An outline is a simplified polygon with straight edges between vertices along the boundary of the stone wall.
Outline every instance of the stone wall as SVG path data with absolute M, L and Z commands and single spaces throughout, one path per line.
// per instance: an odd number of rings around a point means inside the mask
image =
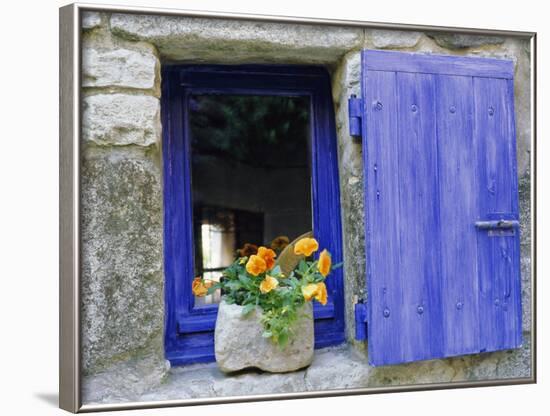
M 365 354 L 365 344 L 354 341 L 353 303 L 364 296 L 365 274 L 361 142 L 348 136 L 347 99 L 352 92 L 360 96 L 360 50 L 364 48 L 508 58 L 515 61 L 515 86 L 518 169 L 520 184 L 524 348 L 515 351 L 373 369 L 369 369 L 363 355 L 362 386 L 402 384 L 418 381 L 418 374 L 430 375 L 437 373 L 437 381 L 489 379 L 530 375 L 530 304 L 531 300 L 530 249 L 530 183 L 529 179 L 530 119 L 529 45 L 527 41 L 503 38 L 365 29 L 360 28 L 191 18 L 113 14 L 86 12 L 83 18 L 82 240 L 82 362 L 85 378 L 84 388 L 94 392 L 97 400 L 109 402 L 135 397 L 161 383 L 169 373 L 163 354 L 164 294 L 163 290 L 162 205 L 160 98 L 160 67 L 162 63 L 272 63 L 325 65 L 331 73 L 337 126 L 344 247 L 347 338 L 356 353 Z M 308 389 L 332 387 L 309 382 Z
M 159 383 L 165 375 L 167 368 L 164 358 L 163 337 L 164 321 L 163 274 L 163 227 L 162 215 L 160 95 L 160 61 L 155 47 L 147 43 L 127 41 L 111 36 L 106 15 L 88 14 L 83 20 L 82 185 L 82 367 L 85 375 L 101 374 L 114 385 L 140 390 Z

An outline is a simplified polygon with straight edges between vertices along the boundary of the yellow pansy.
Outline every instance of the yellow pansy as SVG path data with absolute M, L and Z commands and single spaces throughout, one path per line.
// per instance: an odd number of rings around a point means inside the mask
M 279 283 L 277 279 L 271 276 L 267 275 L 264 279 L 260 284 L 259 288 L 260 288 L 261 293 L 265 294 L 269 292 L 277 287 Z
M 313 298 L 319 301 L 322 305 L 326 305 L 327 301 L 327 294 L 326 285 L 322 282 L 318 283 L 312 283 L 302 287 L 302 294 L 305 300 L 309 301 Z
M 317 285 L 313 283 L 307 285 L 302 287 L 302 292 L 303 296 L 306 301 L 309 301 L 314 297 L 317 290 Z

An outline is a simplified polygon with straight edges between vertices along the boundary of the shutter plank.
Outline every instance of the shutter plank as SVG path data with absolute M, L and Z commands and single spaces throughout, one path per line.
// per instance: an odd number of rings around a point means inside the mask
M 397 135 L 396 86 L 395 73 L 389 72 L 370 71 L 366 80 L 366 89 L 363 93 L 369 139 L 363 141 L 364 175 L 371 187 L 369 192 L 365 194 L 365 204 L 368 208 L 367 217 L 367 240 L 373 257 L 385 258 L 384 262 L 369 262 L 369 297 L 374 299 L 369 310 L 369 337 L 369 362 L 373 365 L 387 364 L 393 360 L 404 361 L 406 357 L 402 334 L 403 324 L 401 304 L 403 300 L 403 275 L 400 269 L 400 243 L 399 186 L 398 172 L 394 164 L 398 150 Z
M 478 167 L 481 184 L 480 189 L 480 215 L 482 219 L 518 219 L 517 186 L 517 177 L 515 165 L 515 148 L 512 99 L 509 89 L 511 85 L 505 80 L 496 79 L 474 78 L 475 124 L 474 134 L 478 149 Z M 519 229 L 501 231 L 502 235 L 494 231 L 478 230 L 478 245 L 480 253 L 478 260 L 480 287 L 479 297 L 480 307 L 480 330 L 483 334 L 481 351 L 492 351 L 518 347 L 521 343 L 521 298 L 519 269 Z
M 453 76 L 437 76 L 437 129 L 438 133 L 441 233 L 441 267 L 443 316 L 442 314 L 445 342 L 445 356 L 479 352 L 479 343 L 477 266 L 476 268 L 477 250 L 476 231 L 474 225 L 477 214 L 477 177 L 472 125 L 473 100 L 472 93 L 472 81 L 471 77 Z
M 437 168 L 437 149 L 435 123 L 435 84 L 433 75 L 406 73 L 397 73 L 398 131 L 398 159 L 399 185 L 397 189 L 400 202 L 400 264 L 403 288 L 402 319 L 402 330 L 401 335 L 404 360 L 414 361 L 442 355 L 441 296 L 439 259 L 441 254 L 439 243 L 439 226 Z

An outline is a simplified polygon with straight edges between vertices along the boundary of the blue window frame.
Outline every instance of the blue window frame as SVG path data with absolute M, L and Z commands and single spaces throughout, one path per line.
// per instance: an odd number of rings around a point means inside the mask
M 323 67 L 274 66 L 252 65 L 244 66 L 168 65 L 163 68 L 162 79 L 163 169 L 164 177 L 164 256 L 165 278 L 165 353 L 172 365 L 214 361 L 214 329 L 218 305 L 195 306 L 190 284 L 194 277 L 193 232 L 190 166 L 189 100 L 190 94 L 224 94 L 309 97 L 310 104 L 312 213 L 314 234 L 322 247 L 326 247 L 332 254 L 334 261 L 342 261 L 342 241 L 336 137 L 334 116 L 329 73 Z M 344 342 L 344 318 L 343 273 L 341 268 L 333 272 L 327 282 L 329 301 L 325 307 L 316 304 L 314 308 L 315 326 L 315 347 L 320 348 Z

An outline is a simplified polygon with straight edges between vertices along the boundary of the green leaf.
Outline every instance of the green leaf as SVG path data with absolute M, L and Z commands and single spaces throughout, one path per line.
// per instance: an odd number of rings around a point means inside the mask
M 271 338 L 273 335 L 274 334 L 270 331 L 265 331 L 262 333 L 262 337 L 267 338 Z
M 288 334 L 285 332 L 283 332 L 279 334 L 278 341 L 279 346 L 283 347 L 284 346 L 287 344 L 288 340 Z
M 252 281 L 247 275 L 243 273 L 239 273 L 238 277 L 239 279 L 245 286 L 249 286 L 252 282 Z
M 245 304 L 242 310 L 242 316 L 246 316 L 252 312 L 255 308 L 256 305 L 254 304 Z

